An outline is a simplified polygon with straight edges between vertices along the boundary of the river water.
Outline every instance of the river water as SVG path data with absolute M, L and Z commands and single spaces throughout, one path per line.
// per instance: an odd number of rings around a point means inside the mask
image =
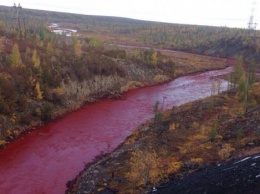
M 153 116 L 152 108 L 156 101 L 160 101 L 164 109 L 169 109 L 173 107 L 211 95 L 211 89 L 213 77 L 231 72 L 233 68 L 228 68 L 223 70 L 211 71 L 203 73 L 181 77 L 171 82 L 155 86 L 134 90 L 124 94 L 122 100 L 114 100 L 110 99 L 106 100 L 86 106 L 80 110 L 70 114 L 61 120 L 47 125 L 30 133 L 23 138 L 15 142 L 0 152 L 0 193 L 7 194 L 60 194 L 65 192 L 66 188 L 66 182 L 74 178 L 84 167 L 84 165 L 92 161 L 97 155 L 111 151 L 119 145 L 136 128 L 142 123 L 149 119 Z M 227 82 L 222 80 L 222 90 L 227 90 Z

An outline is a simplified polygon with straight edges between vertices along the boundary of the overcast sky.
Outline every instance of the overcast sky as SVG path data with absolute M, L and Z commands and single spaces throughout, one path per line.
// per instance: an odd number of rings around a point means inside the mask
M 246 28 L 251 14 L 254 2 L 255 1 L 254 12 L 255 22 L 260 23 L 260 0 L 71 0 L 68 1 L 64 0 L 1 0 L 0 5 L 12 6 L 15 3 L 20 3 L 22 7 L 44 10 L 60 11 L 64 12 L 77 13 L 88 15 L 95 15 L 116 16 L 146 20 L 167 22 L 174 23 L 197 24 L 206 25 L 225 26 Z

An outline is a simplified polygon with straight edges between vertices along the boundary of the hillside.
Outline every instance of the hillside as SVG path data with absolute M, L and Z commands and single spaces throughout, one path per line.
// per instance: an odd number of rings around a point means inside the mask
M 93 102 L 103 98 L 112 97 L 119 98 L 121 93 L 137 87 L 161 83 L 182 75 L 206 70 L 224 68 L 232 62 L 220 58 L 212 59 L 206 57 L 190 54 L 170 52 L 162 50 L 144 49 L 136 49 L 120 48 L 116 46 L 106 44 L 98 36 L 88 36 L 87 38 L 82 36 L 75 36 L 69 37 L 55 34 L 49 31 L 47 21 L 44 20 L 49 18 L 48 22 L 60 22 L 57 19 L 63 18 L 65 23 L 71 16 L 71 21 L 78 22 L 78 18 L 89 18 L 86 16 L 42 11 L 26 10 L 28 15 L 26 16 L 27 26 L 26 30 L 15 27 L 15 20 L 10 21 L 10 16 L 7 7 L 0 7 L 0 15 L 3 19 L 0 25 L 0 120 L 1 127 L 0 134 L 0 143 L 1 147 L 25 134 L 31 129 L 57 118 L 80 107 L 84 104 Z M 125 19 L 103 18 L 93 16 L 91 21 L 101 21 L 100 27 L 106 26 L 112 19 L 116 26 Z M 146 22 L 129 20 L 126 26 L 135 26 Z M 50 15 L 47 17 L 40 17 L 44 14 Z
M 2 49 L 0 55 L 0 100 L 1 130 L 0 135 L 2 143 L 6 140 L 9 141 L 18 136 L 27 130 L 22 126 L 39 124 L 39 121 L 47 121 L 60 115 L 65 111 L 71 111 L 87 102 L 92 102 L 102 98 L 117 95 L 134 87 L 153 84 L 168 80 L 173 76 L 168 69 L 172 69 L 174 64 L 168 61 L 161 63 L 165 64 L 164 69 L 156 68 L 156 63 L 152 63 L 147 60 L 137 59 L 126 56 L 126 51 L 113 48 L 106 48 L 102 46 L 93 47 L 84 42 L 74 39 L 62 39 L 49 33 L 50 39 L 41 39 L 36 35 L 25 38 L 19 38 L 14 34 L 5 32 L 4 36 L 0 33 L 2 35 L 0 43 Z M 132 86 L 128 84 L 132 81 Z
M 217 27 L 190 25 L 172 24 L 166 23 L 152 22 L 123 18 L 99 16 L 93 16 L 73 14 L 36 10 L 24 9 L 23 12 L 28 33 L 37 32 L 44 35 L 44 26 L 50 25 L 52 23 L 57 23 L 62 27 L 76 29 L 82 38 L 96 37 L 106 44 L 122 44 L 140 46 L 148 46 L 158 48 L 170 49 L 190 52 L 208 55 L 233 58 L 241 55 L 248 61 L 252 60 L 259 62 L 260 58 L 259 54 L 260 42 L 260 36 L 259 31 L 250 34 L 246 29 L 221 27 Z M 10 7 L 6 7 L 0 6 L 0 17 L 5 23 L 0 25 L 4 26 L 8 28 L 15 23 L 11 18 L 10 13 Z

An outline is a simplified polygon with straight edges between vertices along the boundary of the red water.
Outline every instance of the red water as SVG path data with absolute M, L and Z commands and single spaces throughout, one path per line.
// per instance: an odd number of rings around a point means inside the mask
M 0 193 L 5 194 L 60 194 L 65 192 L 66 188 L 66 182 L 72 179 L 83 169 L 85 164 L 91 162 L 95 156 L 112 150 L 118 146 L 139 125 L 153 116 L 152 107 L 156 101 L 160 101 L 166 109 L 191 101 L 211 95 L 212 77 L 230 72 L 231 68 L 223 70 L 208 72 L 179 78 L 169 83 L 156 86 L 139 89 L 129 92 L 124 95 L 124 100 L 104 100 L 98 103 L 92 104 L 87 106 L 82 109 L 67 116 L 61 120 L 34 131 L 26 136 L 22 139 L 10 145 L 4 150 L 0 152 Z M 225 91 L 227 83 L 223 80 L 222 85 Z

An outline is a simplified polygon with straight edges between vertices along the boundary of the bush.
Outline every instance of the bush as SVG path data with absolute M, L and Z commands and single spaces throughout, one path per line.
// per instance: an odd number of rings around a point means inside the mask
M 127 178 L 132 181 L 139 186 L 142 185 L 147 185 L 148 182 L 155 184 L 160 178 L 159 161 L 159 160 L 158 156 L 156 152 L 152 151 L 135 150 L 133 152 L 129 162 L 130 167 L 129 170 L 131 171 L 126 174 Z
M 183 166 L 183 163 L 180 161 L 173 161 L 168 164 L 167 174 L 170 174 L 178 172 Z
M 217 120 L 214 120 L 213 126 L 212 126 L 210 131 L 208 135 L 209 138 L 213 140 L 216 138 L 217 134 L 217 130 L 218 124 Z
M 45 105 L 44 103 L 41 119 L 43 121 L 50 121 L 52 117 L 53 111 L 54 108 L 52 104 L 46 103 Z
M 29 113 L 24 113 L 26 114 L 22 114 L 20 117 L 20 123 L 25 125 L 29 125 L 33 119 L 31 114 Z
M 242 130 L 238 130 L 240 131 L 237 131 L 236 137 L 238 140 L 242 139 L 244 135 L 244 131 Z
M 126 57 L 126 51 L 125 50 L 121 50 L 117 49 L 119 50 L 109 50 L 104 52 L 104 55 L 110 57 L 120 59 L 125 59 Z
M 232 145 L 228 144 L 225 144 L 224 146 L 218 153 L 221 159 L 225 159 L 229 158 L 231 154 L 235 149 L 230 146 Z

